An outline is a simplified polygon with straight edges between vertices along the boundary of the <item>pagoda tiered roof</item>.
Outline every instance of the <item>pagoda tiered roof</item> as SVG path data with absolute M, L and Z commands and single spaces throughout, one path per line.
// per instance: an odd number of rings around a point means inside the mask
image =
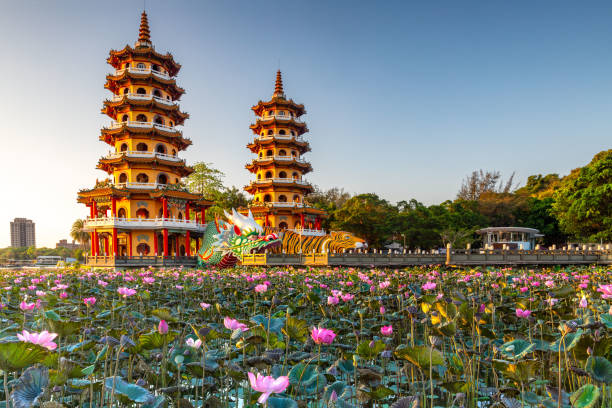
M 245 168 L 252 173 L 256 173 L 261 169 L 271 169 L 275 167 L 277 168 L 281 167 L 290 169 L 295 168 L 299 169 L 304 175 L 312 171 L 312 167 L 309 162 L 289 156 L 267 156 L 269 157 L 256 158 L 250 163 L 245 164 Z
M 193 168 L 186 166 L 184 160 L 178 160 L 178 161 L 161 158 L 152 155 L 151 157 L 135 157 L 126 155 L 116 156 L 117 157 L 99 159 L 98 168 L 112 174 L 114 170 L 141 169 L 158 169 L 164 171 L 169 171 L 182 177 L 186 177 L 193 173 Z
M 259 136 L 255 138 L 253 142 L 248 143 L 246 147 L 253 153 L 258 153 L 260 146 L 265 147 L 269 145 L 275 144 L 292 146 L 302 154 L 311 151 L 310 144 L 304 140 L 299 137 L 283 135 L 272 135 L 270 136 Z
M 145 98 L 138 95 L 133 98 L 131 94 L 117 95 L 112 99 L 108 99 L 103 102 L 104 106 L 101 112 L 116 120 L 118 115 L 131 108 L 141 108 L 150 112 L 164 114 L 171 118 L 177 125 L 182 125 L 185 120 L 189 118 L 189 114 L 181 111 L 178 104 L 169 102 L 155 97 Z
M 167 198 L 178 199 L 192 202 L 192 209 L 207 208 L 211 206 L 215 203 L 204 198 L 199 194 L 192 193 L 178 185 L 169 184 L 164 187 L 152 188 L 131 188 L 117 186 L 109 182 L 107 183 L 101 182 L 98 186 L 91 189 L 83 189 L 78 192 L 78 197 L 77 202 L 85 204 L 89 204 L 91 200 L 99 202 L 110 202 L 112 198 L 124 198 L 131 199 L 148 198 L 152 199 Z
M 127 125 L 123 125 L 112 128 L 102 128 L 99 139 L 114 147 L 114 145 L 116 140 L 126 140 L 130 138 L 132 134 L 137 134 L 139 138 L 144 138 L 148 137 L 152 140 L 157 140 L 166 141 L 176 146 L 179 151 L 184 150 L 193 143 L 189 138 L 182 137 L 182 132 L 177 130 L 170 132 L 154 127 L 147 128 L 135 127 L 131 127 Z
M 165 78 L 157 74 L 151 70 L 146 70 L 140 71 L 128 69 L 124 69 L 112 74 L 108 74 L 106 77 L 107 82 L 105 83 L 104 87 L 117 95 L 120 87 L 128 85 L 128 84 L 157 86 L 163 89 L 171 95 L 173 100 L 178 100 L 185 92 L 185 90 L 177 85 L 175 79 L 171 77 Z

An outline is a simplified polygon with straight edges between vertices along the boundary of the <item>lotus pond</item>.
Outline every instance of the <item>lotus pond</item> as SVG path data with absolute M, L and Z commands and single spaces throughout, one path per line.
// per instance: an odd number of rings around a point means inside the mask
M 415 267 L 398 270 L 337 268 L 279 269 L 241 268 L 222 270 L 145 269 L 126 271 L 64 269 L 0 271 L 0 356 L 2 407 L 26 408 L 97 407 L 128 406 L 148 408 L 177 407 L 377 407 L 411 408 L 422 407 L 546 407 L 612 407 L 612 356 L 612 268 L 600 266 L 533 269 Z

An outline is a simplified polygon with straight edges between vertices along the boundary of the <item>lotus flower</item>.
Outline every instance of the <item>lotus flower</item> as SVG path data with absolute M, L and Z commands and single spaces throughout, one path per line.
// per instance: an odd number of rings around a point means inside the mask
M 517 308 L 515 312 L 516 312 L 516 316 L 520 318 L 525 318 L 525 319 L 529 318 L 532 312 L 529 310 L 525 309 L 525 310 L 518 308 Z
M 382 335 L 385 336 L 391 336 L 393 332 L 393 328 L 392 325 L 388 325 L 390 326 L 382 326 L 380 330 Z
M 256 285 L 254 289 L 256 291 L 254 292 L 261 293 L 266 292 L 268 290 L 268 286 L 265 284 L 258 284 L 260 285 Z
M 336 305 L 340 302 L 339 301 L 338 297 L 334 296 L 328 296 L 327 301 L 328 305 Z
M 602 293 L 602 298 L 607 299 L 608 299 L 612 298 L 612 284 L 607 284 L 609 285 L 599 285 L 597 291 Z
M 331 344 L 336 336 L 333 330 L 317 327 L 319 328 L 312 328 L 311 332 L 311 336 L 313 340 L 316 344 Z
M 20 304 L 20 309 L 25 312 L 33 310 L 36 306 L 36 304 L 34 303 L 28 303 L 24 301 L 23 300 Z
M 169 327 L 166 321 L 162 319 L 163 320 L 160 320 L 158 327 L 158 332 L 163 335 L 167 334 L 169 329 Z
M 586 308 L 588 305 L 588 303 L 585 296 L 583 296 L 580 301 L 579 303 L 579 307 L 582 308 Z
M 241 323 L 237 320 L 229 317 L 225 317 L 224 320 L 224 326 L 228 329 L 233 331 L 239 329 L 244 332 L 248 330 L 248 326 L 245 324 Z
M 152 285 L 155 281 L 156 280 L 152 277 L 145 277 L 144 279 L 143 277 L 143 282 L 150 285 L 151 283 Z
M 436 289 L 437 285 L 435 282 L 428 282 L 424 284 L 423 283 L 422 288 L 424 290 L 432 290 Z
M 200 307 L 204 310 L 208 309 L 208 308 L 212 305 L 204 302 L 201 302 L 200 305 Z
M 129 288 L 125 287 L 121 287 L 117 289 L 117 292 L 125 298 L 126 298 L 135 294 L 136 294 L 136 290 Z
M 201 347 L 202 343 L 203 342 L 199 339 L 195 340 L 195 342 L 192 338 L 188 338 L 186 341 L 187 346 L 191 347 L 195 349 L 199 349 Z
M 94 306 L 96 302 L 96 298 L 94 297 L 88 297 L 83 299 L 84 304 L 88 307 Z
M 354 299 L 354 295 L 353 295 L 349 293 L 345 293 L 347 294 L 343 294 L 341 297 L 344 302 L 347 302 L 353 299 Z
M 275 379 L 271 376 L 262 376 L 259 372 L 256 377 L 253 373 L 249 372 L 248 376 L 250 383 L 252 389 L 263 394 L 258 399 L 259 404 L 265 404 L 271 393 L 281 393 L 285 391 L 289 384 L 289 378 L 286 376 L 282 376 Z
M 24 329 L 21 334 L 17 332 L 17 336 L 20 341 L 39 345 L 48 349 L 49 350 L 53 350 L 57 348 L 57 344 L 55 342 L 51 341 L 59 335 L 55 333 L 50 333 L 46 330 L 39 333 L 34 332 L 30 333 Z

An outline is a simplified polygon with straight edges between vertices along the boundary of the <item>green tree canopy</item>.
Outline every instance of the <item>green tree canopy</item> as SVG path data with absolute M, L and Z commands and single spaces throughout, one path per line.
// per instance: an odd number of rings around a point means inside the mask
M 612 149 L 596 154 L 588 165 L 574 170 L 566 177 L 562 181 L 559 188 L 554 195 L 553 210 L 560 223 L 562 230 L 580 239 L 595 241 L 604 240 L 612 240 Z

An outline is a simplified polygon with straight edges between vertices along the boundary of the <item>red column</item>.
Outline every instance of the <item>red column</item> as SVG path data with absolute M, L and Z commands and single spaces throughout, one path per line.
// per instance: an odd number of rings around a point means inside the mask
M 130 230 L 128 233 L 128 256 L 131 257 L 132 257 L 132 233 Z
M 153 252 L 155 256 L 158 256 L 158 237 L 156 231 L 154 231 L 154 250 Z
M 167 229 L 163 229 L 162 231 L 163 237 L 163 256 L 166 257 L 168 256 L 168 233 Z
M 115 257 L 118 256 L 118 246 L 117 233 L 117 229 L 115 228 L 113 228 L 112 233 L 112 240 L 113 254 Z
M 185 240 L 186 256 L 191 256 L 190 241 L 190 232 L 188 229 L 186 232 Z
M 185 217 L 188 222 L 190 219 L 190 213 L 189 215 L 190 208 L 190 204 L 188 201 L 186 204 L 186 213 Z
M 198 238 L 197 237 L 195 241 L 196 243 L 196 253 L 198 253 L 200 248 L 200 239 Z
M 164 196 L 164 198 L 162 198 L 163 212 L 163 218 L 168 218 L 168 209 L 167 200 Z
M 265 215 L 264 227 L 268 227 L 269 225 L 269 215 L 267 212 Z
M 301 224 L 301 228 L 304 229 L 305 229 L 304 219 L 304 215 L 303 211 L 300 215 Z
M 97 205 L 96 201 L 92 201 L 92 218 L 97 218 L 98 214 L 97 209 Z
M 205 222 L 205 210 L 206 212 L 205 208 L 201 208 L 200 212 L 201 214 L 200 213 L 201 223 L 204 224 Z
M 112 217 L 117 217 L 116 204 L 116 199 L 117 198 L 113 197 L 111 199 L 111 213 Z

